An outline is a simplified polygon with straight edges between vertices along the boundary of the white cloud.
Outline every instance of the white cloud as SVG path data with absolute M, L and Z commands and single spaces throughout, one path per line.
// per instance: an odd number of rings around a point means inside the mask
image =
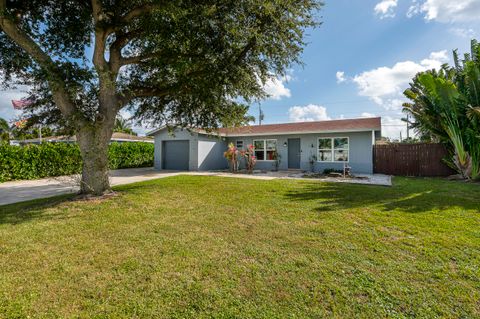
M 294 106 L 290 108 L 288 112 L 289 114 L 290 121 L 295 122 L 317 121 L 326 120 L 332 119 L 327 115 L 327 111 L 325 107 L 313 104 L 310 104 L 305 106 Z
M 447 51 L 439 51 L 437 52 L 432 52 L 429 57 L 419 62 L 407 61 L 399 62 L 390 67 L 383 66 L 375 69 L 363 72 L 353 77 L 353 82 L 356 84 L 359 91 L 359 95 L 368 97 L 377 104 L 382 106 L 388 110 L 397 110 L 401 108 L 402 100 L 402 91 L 407 88 L 408 84 L 417 73 L 423 71 L 431 69 L 439 69 L 443 63 L 448 61 Z
M 390 110 L 393 111 L 402 109 L 402 108 L 404 101 L 404 100 L 397 98 L 391 98 L 393 99 L 388 99 L 384 100 L 382 105 L 386 110 Z
M 395 8 L 397 7 L 398 1 L 399 0 L 384 0 L 378 3 L 377 3 L 374 9 L 375 14 L 380 16 L 381 19 L 386 18 L 390 18 L 395 16 Z
M 337 71 L 336 74 L 337 83 L 341 83 L 346 81 L 345 74 L 343 71 Z
M 403 139 L 406 138 L 406 123 L 401 120 L 401 113 L 397 116 L 382 116 L 382 136 L 398 140 L 400 139 L 400 133 Z M 378 116 L 372 113 L 363 112 L 360 117 L 375 117 Z M 413 133 L 411 129 L 410 133 L 413 137 Z
M 413 0 L 411 5 L 408 10 L 406 15 L 409 19 L 410 18 L 416 15 L 420 14 L 421 10 L 421 5 L 416 1 L 418 0 Z
M 394 117 L 390 116 L 383 116 L 382 119 L 382 136 L 392 138 L 390 139 L 395 139 L 400 140 L 400 134 L 404 140 L 407 136 L 407 132 L 406 123 L 404 122 L 399 118 Z M 411 136 L 413 136 L 413 133 L 411 129 L 410 132 Z
M 372 113 L 364 112 L 362 113 L 361 113 L 360 117 L 365 118 L 377 117 L 376 116 L 376 115 Z
M 476 37 L 476 31 L 471 28 L 451 28 L 450 27 L 449 32 L 459 37 L 471 39 Z
M 441 50 L 443 51 L 432 52 L 429 56 L 429 58 L 423 60 L 419 63 L 426 69 L 439 69 L 442 65 L 443 64 L 448 62 L 449 60 L 447 50 Z
M 473 22 L 478 21 L 478 17 L 480 16 L 480 1 L 476 0 L 426 0 L 422 2 L 413 1 L 412 5 L 408 11 L 406 16 L 411 17 L 418 14 L 422 14 L 427 21 L 433 20 L 439 22 L 447 23 L 456 22 Z
M 279 100 L 283 98 L 283 97 L 287 97 L 287 98 L 291 97 L 291 93 L 289 89 L 285 86 L 284 82 L 288 82 L 292 78 L 291 75 L 286 75 L 282 77 L 273 77 L 269 79 L 265 82 L 263 87 L 264 87 L 265 92 L 269 95 L 269 98 L 275 100 Z

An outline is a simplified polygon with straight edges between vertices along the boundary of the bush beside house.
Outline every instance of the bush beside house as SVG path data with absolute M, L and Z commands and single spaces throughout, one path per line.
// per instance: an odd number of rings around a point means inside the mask
M 81 172 L 82 161 L 79 148 L 77 144 L 56 143 L 45 143 L 40 145 L 28 145 L 24 147 L 12 146 L 5 144 L 0 144 L 0 182 L 13 180 L 34 179 L 74 174 Z M 111 169 L 143 167 L 148 167 L 153 166 L 154 150 L 154 145 L 150 143 L 112 143 L 109 147 L 109 164 Z

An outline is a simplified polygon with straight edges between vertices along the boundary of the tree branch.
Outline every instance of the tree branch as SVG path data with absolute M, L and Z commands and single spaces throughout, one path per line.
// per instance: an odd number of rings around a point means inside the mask
M 184 91 L 188 88 L 185 86 L 185 82 L 179 82 L 166 87 L 132 87 L 126 92 L 120 94 L 122 103 L 122 105 L 126 105 L 128 103 L 133 99 L 137 98 L 154 97 L 162 97 L 173 93 L 177 93 L 181 91 Z M 197 76 L 202 76 L 210 72 L 208 69 L 201 69 L 199 70 L 191 71 L 184 75 L 185 77 L 190 78 Z
M 92 8 L 92 12 L 95 24 L 95 39 L 93 57 L 93 63 L 98 72 L 101 78 L 105 72 L 108 72 L 108 64 L 105 58 L 105 45 L 107 34 L 106 29 L 101 26 L 103 19 L 103 9 L 99 0 L 91 0 Z
M 167 95 L 172 93 L 177 92 L 182 89 L 183 83 L 179 83 L 166 87 L 133 87 L 129 89 L 128 93 L 121 94 L 122 96 L 121 100 L 123 105 L 128 104 L 132 100 L 137 98 L 156 97 L 163 97 Z
M 129 93 L 125 94 L 122 99 L 123 105 L 127 104 L 132 100 L 137 98 L 154 97 L 162 97 L 167 95 L 172 91 L 175 86 L 171 86 L 173 87 L 163 88 L 152 88 L 142 87 L 132 88 Z
M 99 113 L 98 117 L 101 121 L 105 121 L 113 123 L 118 110 L 121 108 L 119 97 L 115 92 L 117 74 L 119 68 L 112 68 L 112 64 L 108 62 L 105 57 L 106 43 L 108 35 L 113 31 L 111 24 L 104 21 L 106 17 L 100 0 L 91 0 L 93 17 L 95 22 L 95 37 L 93 59 L 93 63 L 99 76 L 99 93 L 98 97 L 99 101 Z
M 140 34 L 141 34 L 142 30 L 136 29 L 129 32 L 117 35 L 116 39 L 110 46 L 110 60 L 109 62 L 112 72 L 118 73 L 119 70 L 122 65 L 122 57 L 121 53 L 122 49 L 126 46 L 131 39 Z
M 102 6 L 99 0 L 91 0 L 91 2 L 93 14 L 94 21 L 97 23 L 102 20 L 101 13 L 102 15 L 103 10 Z
M 151 59 L 156 57 L 160 57 L 162 54 L 162 52 L 151 52 L 153 53 L 149 53 L 137 56 L 127 57 L 122 57 L 120 60 L 120 65 L 124 66 L 125 65 L 135 64 Z
M 149 13 L 155 10 L 155 9 L 159 9 L 163 7 L 163 4 L 159 3 L 160 4 L 147 4 L 140 6 L 136 7 L 122 17 L 121 16 L 120 22 L 126 24 L 130 23 L 130 22 L 144 14 Z
M 66 84 L 62 77 L 61 72 L 52 60 L 28 34 L 19 28 L 18 28 L 16 24 L 6 16 L 6 0 L 0 0 L 0 28 L 19 46 L 24 50 L 50 75 L 47 80 L 49 84 L 55 103 L 66 117 L 70 117 L 75 114 L 76 109 L 67 92 Z
M 253 37 L 247 44 L 237 57 L 235 60 L 235 64 L 238 64 L 243 61 L 242 60 L 246 58 L 247 54 L 255 47 L 256 43 L 256 37 Z

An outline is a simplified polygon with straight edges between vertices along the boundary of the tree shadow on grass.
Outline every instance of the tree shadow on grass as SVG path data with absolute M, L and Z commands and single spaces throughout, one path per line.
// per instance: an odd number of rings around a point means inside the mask
M 442 210 L 458 207 L 464 210 L 476 210 L 480 212 L 480 203 L 478 199 L 480 195 L 480 185 L 469 185 L 443 180 L 414 180 L 402 179 L 400 183 L 391 187 L 332 183 L 307 183 L 302 187 L 294 191 L 287 192 L 285 197 L 295 201 L 317 201 L 320 205 L 315 209 L 320 212 L 326 212 L 341 209 L 349 209 L 373 207 L 381 211 L 387 211 L 398 210 L 410 213 L 422 213 L 437 209 Z M 456 188 L 456 193 L 452 191 Z
M 18 224 L 31 221 L 42 220 L 48 220 L 69 218 L 65 212 L 51 213 L 53 212 L 46 212 L 46 209 L 51 208 L 68 201 L 75 197 L 75 194 L 66 194 L 44 199 L 39 199 L 6 205 L 0 206 L 0 224 Z

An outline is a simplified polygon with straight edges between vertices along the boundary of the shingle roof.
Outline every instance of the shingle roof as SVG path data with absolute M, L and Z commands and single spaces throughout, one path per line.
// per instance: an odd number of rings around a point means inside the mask
M 143 142 L 154 143 L 153 139 L 149 137 L 145 137 L 128 134 L 127 133 L 113 132 L 111 140 L 112 142 L 117 141 Z M 43 137 L 41 141 L 48 142 L 76 142 L 76 135 L 68 136 L 64 136 L 51 136 Z M 18 142 L 25 144 L 32 143 L 40 143 L 40 138 L 33 138 L 35 139 L 19 140 Z
M 153 143 L 153 139 L 148 137 L 132 135 L 127 133 L 115 132 L 112 135 L 112 140 L 122 141 L 126 141 L 147 142 Z
M 373 130 L 377 131 L 381 130 L 381 117 L 375 117 L 373 118 L 368 118 L 348 119 L 321 121 L 274 124 L 247 126 L 235 128 L 222 128 L 218 131 L 221 135 L 234 136 L 255 135 L 276 134 L 309 133 L 336 132 L 372 131 Z

